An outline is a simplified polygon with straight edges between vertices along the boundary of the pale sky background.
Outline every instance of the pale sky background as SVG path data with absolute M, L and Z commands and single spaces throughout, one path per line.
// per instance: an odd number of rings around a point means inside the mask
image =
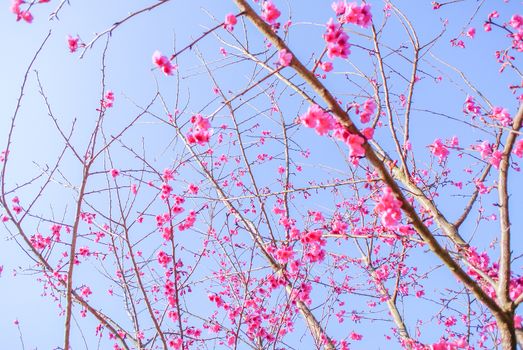
M 0 150 L 4 147 L 8 122 L 14 110 L 24 72 L 35 51 L 50 29 L 52 36 L 35 64 L 56 115 L 68 126 L 72 118 L 78 119 L 76 144 L 83 145 L 88 135 L 82 133 L 83 128 L 91 128 L 100 96 L 100 56 L 105 40 L 99 40 L 81 61 L 78 54 L 68 54 L 66 35 L 78 35 L 86 42 L 134 9 L 141 8 L 154 1 L 95 0 L 89 1 L 73 1 L 60 12 L 60 21 L 47 21 L 48 13 L 57 5 L 57 1 L 37 6 L 33 10 L 34 24 L 18 23 L 9 11 L 10 0 L 5 0 L 0 5 L 0 43 L 2 50 L 0 57 Z M 114 32 L 107 57 L 107 86 L 115 92 L 116 104 L 111 116 L 116 126 L 121 124 L 118 118 L 135 115 L 136 111 L 130 100 L 145 106 L 154 94 L 157 76 L 160 87 L 168 92 L 174 81 L 152 71 L 151 56 L 155 50 L 171 53 L 175 35 L 178 48 L 184 46 L 208 27 L 217 23 L 209 14 L 221 21 L 225 14 L 237 11 L 231 1 L 173 1 L 152 12 L 133 19 Z M 477 2 L 469 1 L 458 6 L 445 6 L 437 13 L 432 12 L 430 1 L 404 1 L 395 2 L 412 20 L 423 43 L 440 31 L 442 18 L 449 19 L 449 29 L 434 51 L 439 57 L 455 64 L 497 105 L 507 107 L 513 115 L 517 107 L 514 97 L 507 92 L 506 85 L 517 83 L 511 75 L 497 73 L 499 67 L 493 56 L 494 50 L 509 45 L 507 40 L 500 46 L 501 34 L 483 33 L 482 21 L 491 10 L 498 9 L 502 19 L 522 9 L 521 2 L 513 0 L 506 4 L 499 0 L 486 4 L 471 25 L 477 29 L 476 40 L 463 39 L 467 46 L 466 50 L 450 47 L 449 40 L 457 36 L 462 28 L 468 28 L 467 22 Z M 26 349 L 50 349 L 62 344 L 63 318 L 58 316 L 58 309 L 49 297 L 41 297 L 42 288 L 31 275 L 20 271 L 30 265 L 30 260 L 12 240 L 4 229 L 0 228 L 0 265 L 4 266 L 0 286 L 0 348 L 17 349 L 21 347 L 13 320 L 20 320 Z M 35 74 L 31 72 L 15 132 L 10 178 L 14 182 L 23 182 L 35 169 L 34 163 L 43 164 L 50 161 L 49 155 L 55 155 L 63 145 L 51 123 L 37 90 Z M 316 36 L 314 43 L 320 43 L 323 28 L 310 23 L 325 23 L 333 14 L 328 0 L 295 0 L 287 2 L 277 1 L 284 19 L 288 17 L 288 5 L 291 9 L 296 30 L 291 31 L 290 46 L 302 60 L 310 58 L 312 36 Z M 463 145 L 470 145 L 485 136 L 475 130 L 464 131 L 463 126 L 428 114 L 423 114 L 413 122 L 412 144 L 421 150 L 438 137 L 447 138 L 459 133 Z M 417 105 L 459 116 L 467 91 L 460 91 L 453 82 L 446 79 L 439 85 L 421 82 L 416 97 Z M 196 79 L 191 88 L 191 100 L 194 110 L 203 105 L 208 94 L 200 93 L 211 89 L 213 85 L 204 79 Z M 386 349 L 397 348 L 372 335 L 372 329 L 359 329 L 365 336 L 364 341 L 355 345 L 353 349 Z M 218 44 L 211 36 L 198 46 L 201 51 L 219 59 Z M 397 25 L 392 25 L 383 38 L 394 45 L 403 35 Z M 196 65 L 195 56 L 190 53 L 180 58 L 180 68 L 189 71 Z M 66 201 L 58 196 L 45 203 L 60 213 Z M 376 21 L 382 21 L 381 1 L 370 1 Z M 344 93 L 343 76 L 330 85 L 336 93 Z M 461 203 L 447 199 L 441 205 L 447 213 Z M 513 187 L 514 195 L 521 197 L 523 191 L 518 182 L 522 177 L 518 174 Z M 67 169 L 71 180 L 78 180 L 80 174 L 77 166 Z M 351 59 L 357 64 L 366 58 L 355 48 Z M 461 88 L 465 85 L 447 68 L 442 68 L 444 73 L 450 75 Z M 158 134 L 158 143 L 150 145 L 159 150 L 166 145 Z M 306 134 L 298 137 L 318 137 L 309 130 L 301 130 Z M 512 203 L 514 212 L 522 210 L 522 203 Z M 461 171 L 460 161 L 454 158 L 452 166 Z M 222 76 L 227 83 L 234 85 L 236 76 L 230 73 L 229 82 Z M 153 131 L 145 127 L 132 132 L 138 137 L 143 130 Z M 440 281 L 453 278 L 442 272 Z M 85 329 L 87 336 L 92 338 L 92 329 Z M 515 219 L 513 223 L 521 228 L 521 220 Z M 419 263 L 434 264 L 433 258 Z M 84 349 L 81 344 L 72 349 Z M 487 207 L 488 211 L 495 212 L 495 208 Z M 295 113 L 298 107 L 292 106 L 291 110 Z M 343 65 L 335 61 L 335 68 Z M 433 341 L 439 337 L 435 331 Z M 76 337 L 77 344 L 83 343 Z M 13 271 L 19 271 L 15 278 Z

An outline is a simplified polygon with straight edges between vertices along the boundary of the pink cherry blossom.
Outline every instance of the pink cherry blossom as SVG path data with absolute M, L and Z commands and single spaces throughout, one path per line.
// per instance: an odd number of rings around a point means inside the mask
M 279 263 L 285 264 L 286 263 L 291 259 L 293 258 L 294 254 L 292 247 L 286 246 L 288 247 L 283 247 L 276 250 L 275 255 L 275 256 Z
M 499 18 L 499 14 L 498 11 L 494 10 L 495 11 L 490 12 L 488 16 L 488 19 L 489 21 L 496 18 Z
M 165 56 L 161 54 L 161 52 L 157 50 L 153 54 L 152 59 L 154 64 L 160 69 L 163 71 L 165 75 L 172 75 L 176 69 L 176 67 L 172 65 L 171 61 Z
M 279 59 L 278 58 L 278 63 L 281 67 L 285 67 L 290 65 L 289 64 L 291 63 L 293 57 L 291 53 L 290 53 L 285 49 L 283 49 L 279 51 L 278 55 Z
M 192 126 L 186 136 L 189 144 L 199 143 L 199 145 L 203 145 L 209 142 L 212 131 L 208 128 L 210 128 L 210 123 L 206 117 L 205 119 L 202 115 L 198 114 L 191 117 L 191 122 Z
M 467 36 L 472 39 L 474 38 L 476 33 L 476 29 L 472 27 L 473 28 L 469 28 L 466 33 Z
M 497 150 L 493 152 L 492 155 L 489 160 L 489 163 L 493 165 L 495 167 L 493 168 L 499 169 L 499 166 L 502 159 L 503 153 L 503 152 Z
M 86 298 L 90 296 L 92 293 L 91 289 L 89 288 L 91 287 L 85 286 L 81 288 L 81 295 Z
M 331 62 L 325 61 L 327 62 L 322 62 L 320 65 L 321 69 L 326 72 L 329 72 L 333 70 L 333 66 L 332 62 Z
M 76 52 L 78 48 L 79 44 L 79 40 L 80 40 L 78 36 L 73 38 L 70 34 L 67 39 L 68 46 L 71 53 Z
M 523 156 L 523 139 L 521 139 L 516 142 L 514 147 L 513 152 L 517 157 L 522 158 Z
M 113 178 L 115 178 L 120 175 L 120 171 L 116 169 L 112 169 L 111 168 L 110 173 Z
M 431 150 L 434 155 L 439 158 L 440 163 L 441 162 L 447 158 L 449 154 L 449 150 L 442 142 L 439 138 L 434 141 L 432 145 L 430 145 Z
M 363 157 L 365 155 L 365 151 L 363 147 L 363 145 L 365 141 L 361 136 L 355 134 L 351 134 L 347 137 L 346 142 L 349 147 L 349 155 L 350 157 L 359 158 Z
M 326 25 L 328 31 L 323 35 L 324 39 L 327 43 L 327 53 L 330 59 L 334 57 L 347 58 L 350 53 L 350 45 L 348 41 L 349 39 L 348 35 L 344 31 L 340 24 L 334 22 L 332 17 Z
M 107 91 L 102 102 L 102 106 L 105 108 L 111 108 L 113 107 L 115 98 L 114 95 L 113 91 L 109 90 L 110 91 Z
M 157 258 L 158 262 L 163 268 L 167 268 L 167 265 L 171 263 L 172 261 L 172 257 L 167 254 L 163 251 L 159 251 L 157 255 Z
M 346 2 L 343 1 L 340 1 L 332 3 L 331 7 L 335 12 L 337 17 L 345 13 L 346 9 Z
M 358 341 L 363 339 L 363 335 L 356 333 L 353 331 L 350 334 L 350 338 L 353 340 Z
M 374 100 L 375 99 L 367 99 L 364 103 L 360 112 L 360 119 L 362 123 L 368 123 L 376 108 L 376 104 Z
M 262 5 L 262 9 L 261 16 L 264 20 L 270 24 L 274 24 L 275 22 L 279 17 L 281 13 L 276 7 L 273 3 L 273 2 L 269 0 L 270 1 L 265 1 Z
M 234 27 L 237 23 L 237 19 L 235 15 L 231 13 L 230 13 L 226 15 L 224 22 L 224 26 L 227 30 L 232 31 L 234 30 Z
M 508 110 L 502 107 L 494 107 L 490 115 L 490 117 L 494 119 L 499 121 L 503 126 L 507 126 L 511 124 L 512 120 L 508 111 Z
M 33 19 L 33 18 L 32 14 L 28 11 L 21 11 L 19 14 L 22 19 L 26 22 L 28 23 L 32 23 Z
M 509 25 L 513 28 L 518 31 L 523 31 L 523 16 L 522 16 L 518 14 L 514 14 L 511 18 L 509 22 Z
M 484 160 L 488 158 L 492 155 L 492 147 L 488 141 L 484 141 L 480 144 L 472 147 L 474 149 L 480 152 L 480 157 L 481 155 L 482 160 Z
M 375 210 L 379 215 L 381 219 L 382 224 L 386 227 L 392 227 L 396 225 L 401 219 L 401 201 L 397 199 L 393 193 L 391 188 L 386 187 L 383 189 L 383 193 L 375 209 Z
M 346 5 L 345 13 L 341 16 L 340 21 L 342 23 L 351 23 L 366 28 L 371 24 L 372 20 L 372 16 L 370 10 L 370 5 L 366 3 L 362 3 L 361 5 L 357 5 L 356 1 Z
M 319 105 L 313 105 L 309 107 L 306 113 L 300 116 L 301 123 L 306 126 L 310 128 L 314 128 L 319 135 L 325 135 L 330 131 L 334 129 L 334 118 L 328 113 L 323 110 Z
M 479 115 L 480 113 L 480 106 L 478 106 L 475 102 L 474 98 L 470 96 L 467 96 L 465 103 L 464 112 L 467 113 L 471 113 L 475 116 Z
M 196 195 L 197 195 L 199 191 L 199 187 L 196 185 L 191 183 L 190 185 L 189 183 L 188 189 L 189 193 Z

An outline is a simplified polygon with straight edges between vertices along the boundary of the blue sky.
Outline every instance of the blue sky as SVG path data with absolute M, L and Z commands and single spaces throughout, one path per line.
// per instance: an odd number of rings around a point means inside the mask
M 47 16 L 57 1 L 34 7 L 34 24 L 17 23 L 8 8 L 8 0 L 0 11 L 0 41 L 3 47 L 0 64 L 0 145 L 5 144 L 6 130 L 15 107 L 23 75 L 32 56 L 49 30 L 53 33 L 34 67 L 38 72 L 54 113 L 67 129 L 75 118 L 77 122 L 74 143 L 81 148 L 85 146 L 88 135 L 85 131 L 93 127 L 100 98 L 100 59 L 106 38 L 100 39 L 80 60 L 78 54 L 69 54 L 66 42 L 67 35 L 78 35 L 86 42 L 134 9 L 139 9 L 153 2 L 147 1 L 93 1 L 86 2 L 72 1 L 61 10 L 59 20 L 47 21 Z M 151 12 L 135 18 L 113 32 L 108 50 L 106 84 L 116 95 L 115 107 L 106 115 L 108 132 L 115 132 L 141 111 L 134 105 L 145 106 L 153 99 L 157 84 L 166 98 L 168 106 L 174 110 L 176 79 L 162 75 L 152 69 L 151 56 L 156 49 L 168 54 L 173 52 L 173 42 L 180 49 L 203 31 L 221 21 L 225 14 L 236 11 L 231 1 L 197 1 L 173 1 Z M 491 10 L 498 9 L 503 19 L 521 9 L 521 2 L 512 0 L 507 4 L 497 1 L 485 5 L 471 25 L 477 29 L 476 40 L 466 40 L 466 50 L 450 47 L 449 40 L 458 36 L 475 10 L 476 1 L 466 1 L 458 6 L 445 6 L 437 12 L 432 11 L 429 1 L 399 1 L 395 2 L 413 22 L 423 43 L 439 33 L 444 18 L 449 20 L 448 31 L 433 50 L 437 57 L 450 62 L 460 68 L 480 90 L 486 92 L 494 105 L 504 106 L 515 112 L 517 103 L 505 86 L 519 82 L 508 73 L 500 75 L 492 51 L 508 45 L 501 34 L 482 32 L 482 21 Z M 0 264 L 5 267 L 0 283 L 0 343 L 7 348 L 19 348 L 19 338 L 12 323 L 15 318 L 20 320 L 26 348 L 47 349 L 62 343 L 62 321 L 56 306 L 48 297 L 40 297 L 42 290 L 31 274 L 22 272 L 31 262 L 4 230 L 0 228 Z M 8 181 L 21 184 L 39 169 L 35 164 L 42 165 L 53 161 L 63 145 L 47 114 L 32 70 L 16 126 Z M 277 1 L 284 19 L 289 16 L 288 8 L 292 8 L 293 25 L 288 42 L 298 57 L 306 62 L 321 46 L 322 25 L 333 15 L 328 1 L 296 0 L 288 2 Z M 415 107 L 461 116 L 463 102 L 470 91 L 455 73 L 428 56 L 424 67 L 443 76 L 443 82 L 435 85 L 428 76 L 423 76 L 416 91 Z M 463 125 L 417 111 L 413 124 L 412 143 L 422 162 L 429 162 L 427 147 L 436 137 L 447 138 L 459 133 L 463 145 L 469 145 L 486 136 L 477 130 L 465 130 Z M 181 101 L 189 101 L 187 114 L 212 110 L 205 106 L 212 96 L 213 84 L 204 73 L 193 50 L 181 56 L 178 62 L 182 75 Z M 138 146 L 143 135 L 148 141 L 147 148 L 160 169 L 173 163 L 176 157 L 168 153 L 173 133 L 149 117 L 127 133 L 129 143 Z M 333 146 L 324 146 L 313 132 L 302 128 L 293 135 L 299 143 L 317 147 L 311 159 L 302 161 L 307 175 L 316 176 L 314 172 L 318 164 L 345 169 Z M 340 72 L 351 69 L 352 63 L 370 71 L 367 53 L 354 47 L 348 62 L 334 61 L 336 73 L 325 82 L 338 96 L 350 102 L 351 94 L 360 94 Z M 71 195 L 58 186 L 52 186 L 37 210 L 59 216 L 70 211 Z M 231 65 L 218 71 L 217 76 L 225 88 L 233 90 L 242 87 L 250 71 L 244 66 Z M 211 35 L 199 44 L 198 48 L 209 62 L 221 62 L 219 48 L 224 45 Z M 392 20 L 383 36 L 383 41 L 394 48 L 405 41 L 405 35 L 398 23 Z M 307 108 L 295 97 L 284 97 L 281 104 L 286 120 L 290 121 Z M 390 345 L 358 325 L 353 327 L 366 335 L 364 341 L 353 348 L 391 349 Z M 69 154 L 60 168 L 72 183 L 78 183 L 82 170 Z M 448 193 L 440 202 L 445 211 L 452 218 L 462 202 L 454 199 L 457 191 Z M 124 152 L 115 151 L 115 167 L 123 169 L 133 158 Z M 369 34 L 368 30 L 350 28 L 358 33 L 349 32 L 351 44 L 369 44 L 357 33 Z M 382 22 L 381 1 L 368 1 L 372 4 L 376 23 Z M 390 57 L 388 63 L 408 73 L 408 66 L 401 59 Z M 460 159 L 452 158 L 450 168 L 463 178 Z M 260 38 L 251 30 L 253 48 L 264 49 Z M 450 277 L 445 271 L 434 275 L 434 284 Z M 324 209 L 329 197 L 319 196 L 315 205 Z M 403 80 L 393 77 L 395 91 L 402 91 Z M 85 333 L 90 337 L 95 323 L 88 319 Z M 424 263 L 431 266 L 437 262 L 423 254 Z M 464 230 L 474 230 L 474 222 L 464 225 Z M 497 226 L 483 225 L 484 230 L 495 230 Z M 439 337 L 435 332 L 427 337 L 435 341 Z M 271 127 L 270 116 L 261 124 Z M 491 240 L 487 237 L 478 241 L 486 245 Z M 221 36 L 232 42 L 227 33 L 219 32 Z M 110 300 L 103 296 L 97 297 L 101 303 Z M 153 109 L 157 113 L 163 113 L 157 104 Z M 261 180 L 272 184 L 273 177 Z M 83 343 L 75 332 L 77 344 Z M 260 108 L 268 106 L 266 102 L 260 102 Z M 118 315 L 122 310 L 110 310 Z M 486 211 L 495 212 L 490 205 Z M 515 190 L 521 195 L 521 186 Z M 14 279 L 13 270 L 19 271 Z M 332 176 L 326 172 L 320 176 Z

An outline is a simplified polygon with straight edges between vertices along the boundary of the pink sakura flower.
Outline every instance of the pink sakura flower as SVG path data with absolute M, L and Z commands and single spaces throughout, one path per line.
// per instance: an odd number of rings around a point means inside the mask
M 475 116 L 480 114 L 480 106 L 478 106 L 475 102 L 474 98 L 470 96 L 467 96 L 465 103 L 464 112 L 467 113 L 471 113 Z
M 476 33 L 476 29 L 472 27 L 468 29 L 466 33 L 467 36 L 472 39 L 474 38 Z
M 81 291 L 81 295 L 86 298 L 90 296 L 92 293 L 91 289 L 89 288 L 91 287 L 85 286 L 83 287 L 82 287 Z
M 15 14 L 16 16 L 16 21 L 20 21 L 22 19 L 28 23 L 32 23 L 33 18 L 32 14 L 28 11 L 24 11 L 19 7 L 25 2 L 22 0 L 13 0 L 11 6 L 11 12 Z
M 523 16 L 522 16 L 518 14 L 514 14 L 511 18 L 509 22 L 509 25 L 513 28 L 518 31 L 523 31 Z
M 196 195 L 197 195 L 199 191 L 199 187 L 196 185 L 191 183 L 190 185 L 189 183 L 188 189 L 189 193 Z
M 198 114 L 191 117 L 191 122 L 192 126 L 189 130 L 189 133 L 186 135 L 188 143 L 191 144 L 197 143 L 203 145 L 209 142 L 212 130 L 209 130 L 210 126 L 210 123 L 207 118 L 205 118 L 199 114 Z
M 70 34 L 67 39 L 68 46 L 71 53 L 77 51 L 79 44 L 79 40 L 80 40 L 78 36 L 74 38 L 73 38 Z
M 159 251 L 157 255 L 157 258 L 158 262 L 163 268 L 167 268 L 167 265 L 171 263 L 172 261 L 172 257 L 167 254 L 163 251 Z
M 340 24 L 334 22 L 332 17 L 326 25 L 328 31 L 323 35 L 324 39 L 327 43 L 327 53 L 329 58 L 338 57 L 347 58 L 350 53 L 350 45 L 348 42 L 349 37 L 344 31 Z
M 457 38 L 453 38 L 455 39 L 450 40 L 451 46 L 456 47 L 465 48 L 465 44 L 463 40 L 458 40 Z
M 333 70 L 333 66 L 332 62 L 322 62 L 320 65 L 321 69 L 326 72 L 329 72 Z
M 105 108 L 109 108 L 113 107 L 115 98 L 114 96 L 114 92 L 110 90 L 108 91 L 107 91 L 102 102 L 102 106 Z
M 491 29 L 491 24 L 487 22 L 485 23 L 484 23 L 483 27 L 485 32 L 489 32 L 493 29 Z
M 499 121 L 503 126 L 509 126 L 512 121 L 510 114 L 507 109 L 506 109 L 502 107 L 494 107 L 490 115 L 490 117 L 494 119 Z
M 20 18 L 24 20 L 24 21 L 28 23 L 32 23 L 33 19 L 33 18 L 32 14 L 28 11 L 21 11 L 19 14 Z M 18 21 L 18 17 L 17 15 L 17 19 Z
M 37 234 L 31 236 L 30 239 L 31 244 L 35 249 L 42 250 L 47 247 L 51 245 L 51 238 L 49 237 L 44 237 L 39 233 L 35 233 Z
M 189 214 L 185 219 L 178 227 L 179 231 L 183 231 L 192 227 L 196 221 L 196 212 L 193 210 L 192 209 L 189 213 Z
M 291 53 L 290 53 L 285 49 L 281 49 L 283 50 L 280 50 L 278 55 L 279 59 L 278 58 L 278 63 L 281 67 L 285 67 L 290 65 L 289 64 L 291 63 L 293 57 Z
M 173 229 L 170 227 L 163 227 L 161 230 L 162 234 L 162 238 L 167 241 L 171 240 L 173 236 Z
M 224 22 L 224 28 L 232 32 L 234 29 L 234 27 L 237 23 L 237 19 L 235 15 L 231 13 L 230 13 L 226 15 Z
M 336 14 L 336 16 L 339 16 L 345 13 L 346 9 L 346 2 L 342 1 L 340 1 L 332 3 L 332 8 Z
M 376 131 L 372 128 L 366 128 L 362 130 L 362 132 L 363 136 L 367 139 L 365 140 L 372 140 L 374 135 L 374 131 Z
M 449 154 L 449 151 L 447 147 L 442 143 L 441 139 L 436 139 L 433 143 L 433 144 L 429 146 L 432 150 L 432 152 L 435 156 L 439 158 L 439 162 L 441 162 L 447 158 Z
M 78 251 L 78 254 L 84 257 L 86 257 L 90 256 L 90 249 L 87 247 L 80 247 Z
M 466 343 L 465 341 L 465 345 L 462 345 L 462 343 L 459 339 L 458 341 L 454 343 L 448 342 L 444 340 L 439 340 L 441 341 L 430 346 L 429 350 L 452 350 L 463 349 L 467 347 Z
M 265 1 L 262 5 L 262 11 L 261 16 L 266 22 L 270 24 L 274 24 L 281 14 L 281 13 L 276 7 L 273 3 L 273 2 L 269 0 L 270 1 Z
M 521 139 L 517 141 L 512 152 L 514 154 L 518 157 L 521 158 L 523 157 L 523 139 Z
M 358 341 L 363 339 L 363 335 L 357 333 L 356 334 L 353 330 L 350 335 L 350 338 L 353 340 Z
M 503 152 L 497 150 L 493 152 L 491 158 L 489 159 L 489 163 L 493 165 L 496 169 L 499 169 L 499 166 L 502 159 L 503 153 Z
M 17 14 L 19 14 L 21 11 L 20 6 L 23 2 L 23 0 L 13 0 L 10 8 L 12 13 Z
M 363 147 L 363 145 L 365 141 L 361 136 L 354 134 L 350 134 L 346 140 L 346 142 L 349 147 L 349 156 L 352 158 L 359 158 L 364 157 L 365 153 L 365 151 Z
M 177 350 L 181 349 L 183 344 L 183 340 L 181 338 L 177 337 L 177 338 L 169 340 L 168 345 L 169 343 L 169 347 L 175 350 Z
M 488 20 L 490 21 L 495 18 L 499 18 L 499 14 L 498 11 L 492 11 L 488 16 Z
M 292 247 L 286 246 L 288 247 L 283 247 L 276 250 L 275 255 L 276 258 L 279 263 L 284 264 L 288 262 L 289 260 L 293 258 L 294 254 Z
M 328 113 L 323 110 L 320 106 L 316 105 L 311 105 L 306 113 L 300 116 L 301 123 L 307 127 L 315 129 L 318 135 L 322 136 L 334 129 L 334 120 L 332 116 Z
M 441 4 L 435 1 L 434 1 L 430 4 L 432 4 L 434 10 L 436 10 L 440 8 L 441 6 Z
M 367 99 L 364 103 L 362 107 L 362 111 L 360 113 L 360 119 L 362 123 L 366 123 L 370 121 L 370 117 L 373 115 L 376 108 L 376 104 L 374 100 L 372 99 Z
M 163 172 L 162 177 L 165 182 L 167 182 L 171 180 L 174 180 L 174 171 L 173 169 L 166 168 Z
M 112 169 L 111 168 L 110 173 L 113 178 L 115 178 L 120 175 L 120 171 L 116 169 Z
M 492 155 L 492 147 L 488 141 L 484 141 L 481 143 L 473 147 L 477 152 L 478 150 L 481 157 L 481 159 L 483 159 L 484 160 L 488 158 Z
M 358 25 L 362 27 L 367 28 L 371 24 L 372 20 L 372 15 L 370 11 L 370 5 L 365 3 L 360 4 L 362 5 L 358 5 L 354 2 L 347 5 L 344 13 L 340 19 L 340 23 L 350 23 Z
M 392 227 L 396 225 L 401 219 L 401 201 L 397 199 L 393 193 L 391 188 L 385 187 L 383 190 L 383 194 L 380 200 L 375 209 L 381 218 L 382 224 L 386 227 Z
M 162 55 L 160 51 L 156 50 L 153 54 L 152 58 L 153 62 L 157 67 L 163 71 L 165 75 L 172 75 L 176 67 L 172 65 L 171 61 L 165 56 Z

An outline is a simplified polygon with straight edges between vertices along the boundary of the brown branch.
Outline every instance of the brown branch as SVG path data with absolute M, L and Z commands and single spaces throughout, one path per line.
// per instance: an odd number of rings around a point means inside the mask
M 507 138 L 503 152 L 503 156 L 500 164 L 498 184 L 498 190 L 500 221 L 500 254 L 499 277 L 499 283 L 497 292 L 499 300 L 503 308 L 507 311 L 512 311 L 511 302 L 509 292 L 511 256 L 511 242 L 510 244 L 511 234 L 509 211 L 508 173 L 510 162 L 511 153 L 518 134 L 516 133 L 510 133 Z M 523 120 L 523 103 L 513 121 L 513 130 L 517 131 L 521 128 Z
M 420 236 L 431 250 L 468 289 L 472 291 L 476 298 L 489 308 L 494 315 L 499 319 L 505 320 L 506 316 L 494 300 L 487 295 L 482 289 L 460 266 L 451 256 L 447 250 L 441 246 L 431 232 L 425 225 L 403 194 L 400 188 L 388 170 L 383 158 L 379 157 L 367 142 L 364 146 L 366 158 L 375 168 L 386 185 L 390 187 L 395 195 L 402 203 L 402 209 L 409 219 Z M 313 74 L 293 55 L 290 65 L 315 91 L 322 98 L 341 124 L 351 133 L 361 135 L 361 134 L 348 115 L 339 105 L 334 97 L 326 87 L 321 83 L 317 77 Z M 245 14 L 262 34 L 266 36 L 279 50 L 285 49 L 292 54 L 292 51 L 285 43 L 272 29 L 268 24 L 263 21 L 246 0 L 234 0 L 239 9 L 246 12 Z

